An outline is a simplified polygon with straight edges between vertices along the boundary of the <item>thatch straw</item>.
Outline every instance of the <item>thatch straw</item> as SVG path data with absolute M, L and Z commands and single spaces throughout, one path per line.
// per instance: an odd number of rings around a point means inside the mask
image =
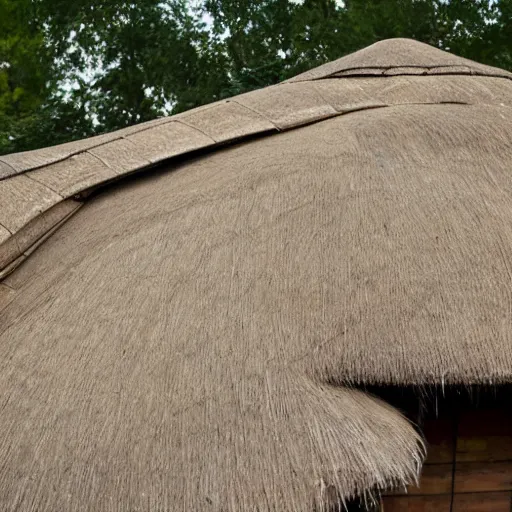
M 502 69 L 481 64 L 432 47 L 426 44 L 404 38 L 397 38 L 381 41 L 361 50 L 296 76 L 288 81 L 295 82 L 321 79 L 334 76 L 356 76 L 367 75 L 372 76 L 401 74 L 402 75 L 424 75 L 431 74 L 438 75 L 447 74 L 495 76 L 512 79 L 512 74 Z
M 424 88 L 433 104 L 399 104 L 343 115 L 316 124 L 231 147 L 127 183 L 121 183 L 88 200 L 87 204 L 2 283 L 0 335 L 0 510 L 193 511 L 312 511 L 361 493 L 415 480 L 424 451 L 415 430 L 396 410 L 369 395 L 346 386 L 356 383 L 416 384 L 507 382 L 512 381 L 512 296 L 510 292 L 512 251 L 512 121 L 507 79 L 459 77 L 474 84 L 461 90 Z M 339 89 L 326 85 L 320 90 L 339 111 Z M 397 96 L 388 79 L 385 83 L 373 97 Z M 358 88 L 348 80 L 347 92 L 353 100 Z M 486 79 L 501 82 L 492 92 Z

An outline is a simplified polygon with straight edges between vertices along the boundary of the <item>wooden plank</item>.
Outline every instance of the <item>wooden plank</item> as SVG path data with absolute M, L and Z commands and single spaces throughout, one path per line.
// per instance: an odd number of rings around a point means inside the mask
M 211 137 L 217 142 L 223 142 L 236 139 L 241 137 L 277 129 L 274 125 L 263 116 L 233 101 L 228 101 L 215 105 L 208 109 L 203 109 L 196 111 L 191 111 L 190 114 L 180 117 L 180 121 L 197 129 Z
M 160 162 L 169 158 L 195 150 L 214 145 L 215 141 L 210 137 L 191 127 L 176 121 L 163 124 L 125 137 L 137 145 L 139 156 L 153 163 Z
M 433 495 L 431 496 L 416 496 L 384 497 L 382 499 L 381 512 L 450 512 L 451 499 L 451 495 Z
M 27 173 L 27 175 L 61 194 L 64 197 L 70 197 L 82 191 L 101 183 L 109 180 L 116 176 L 116 172 L 99 159 L 88 153 L 81 153 L 65 160 L 31 172 Z
M 425 420 L 422 426 L 422 431 L 426 441 L 427 449 L 427 457 L 424 464 L 431 464 L 448 463 L 452 462 L 454 455 L 454 423 L 452 418 L 440 418 L 438 419 L 429 419 Z
M 466 492 L 503 491 L 512 490 L 512 462 L 495 462 L 491 463 L 485 462 L 472 462 L 470 463 L 462 462 L 456 464 L 455 479 L 455 493 Z
M 281 84 L 235 97 L 237 102 L 261 114 L 281 129 L 290 128 L 336 115 L 337 111 L 323 98 L 311 82 Z
M 447 494 L 451 493 L 452 487 L 452 478 L 453 466 L 450 464 L 440 464 L 438 465 L 427 465 L 423 466 L 422 472 L 420 477 L 419 486 L 410 486 L 405 489 L 392 491 L 385 494 L 400 495 L 419 495 L 442 494 Z
M 457 462 L 486 461 L 501 461 L 512 460 L 512 412 L 503 409 L 495 410 L 478 410 L 465 412 L 461 415 L 458 430 L 456 457 Z
M 454 496 L 453 507 L 453 512 L 508 512 L 512 511 L 511 492 L 498 492 L 496 493 L 481 493 L 457 494 Z
M 0 224 L 6 228 L 13 234 L 29 222 L 38 215 L 63 199 L 56 193 L 46 186 L 31 179 L 24 175 L 19 175 L 0 181 Z

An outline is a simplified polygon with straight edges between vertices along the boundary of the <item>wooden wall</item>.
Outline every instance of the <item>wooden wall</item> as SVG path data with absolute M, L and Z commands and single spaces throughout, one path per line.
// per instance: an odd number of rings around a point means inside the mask
M 426 419 L 422 428 L 428 444 L 428 455 L 422 473 L 419 487 L 411 487 L 406 490 L 392 492 L 382 498 L 381 510 L 387 512 L 512 512 L 512 411 L 508 408 L 469 410 L 448 413 L 437 419 Z

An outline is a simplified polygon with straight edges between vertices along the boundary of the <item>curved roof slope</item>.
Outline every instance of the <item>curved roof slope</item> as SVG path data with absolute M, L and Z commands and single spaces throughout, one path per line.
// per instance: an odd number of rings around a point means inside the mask
M 44 149 L 0 157 L 0 279 L 25 259 L 48 233 L 77 209 L 80 204 L 73 200 L 98 186 L 135 172 L 139 172 L 171 158 L 202 149 L 211 148 L 257 134 L 281 131 L 357 110 L 407 103 L 470 103 L 509 104 L 512 82 L 494 77 L 511 78 L 512 74 L 451 55 L 418 42 L 404 39 L 395 39 L 382 42 L 299 76 L 291 81 L 196 109 L 176 116 L 160 119 L 93 138 Z M 368 69 L 380 62 L 387 75 L 400 75 L 389 78 L 385 85 L 379 81 L 349 78 L 352 70 Z M 447 74 L 444 78 L 437 76 L 405 77 L 415 65 L 419 69 L 428 65 L 432 75 Z M 482 78 L 458 76 L 462 65 Z M 337 74 L 347 77 L 343 80 L 307 81 Z
M 8 510 L 275 511 L 310 511 L 352 496 L 415 479 L 424 452 L 414 428 L 394 409 L 350 386 L 355 383 L 420 384 L 507 382 L 512 381 L 512 181 L 512 80 L 492 76 L 424 76 L 330 79 L 283 84 L 128 131 L 97 146 L 75 146 L 42 154 L 38 170 L 18 155 L 4 158 L 11 170 L 0 183 L 0 224 L 5 227 L 3 250 L 10 246 L 19 259 L 61 222 L 63 226 L 0 284 L 0 460 L 0 508 Z M 242 138 L 257 119 L 273 124 L 272 131 L 287 131 L 165 166 L 161 172 L 116 185 L 83 203 L 82 193 L 177 154 L 198 149 L 207 137 L 210 145 Z M 332 118 L 297 130 L 286 130 L 328 117 Z

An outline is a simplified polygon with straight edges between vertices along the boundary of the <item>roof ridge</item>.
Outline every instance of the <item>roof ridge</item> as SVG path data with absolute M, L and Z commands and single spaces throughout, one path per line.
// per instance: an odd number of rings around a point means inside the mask
M 464 67 L 468 68 L 468 74 L 493 77 L 497 76 L 512 79 L 512 73 L 499 68 L 487 65 L 462 57 L 453 54 L 422 42 L 404 38 L 395 38 L 377 42 L 363 49 L 340 58 L 293 77 L 287 82 L 296 82 L 331 77 L 341 72 L 348 76 L 359 76 L 356 72 L 362 69 L 401 68 L 414 68 L 435 69 Z
M 422 76 L 386 76 L 386 84 L 373 78 L 341 80 L 337 78 L 283 83 L 248 93 L 166 118 L 160 119 L 87 140 L 32 152 L 9 155 L 1 160 L 17 170 L 17 174 L 7 174 L 0 182 L 0 274 L 13 270 L 22 255 L 66 215 L 56 205 L 81 198 L 93 189 L 137 172 L 141 172 L 176 157 L 200 150 L 211 149 L 259 135 L 283 131 L 354 111 L 402 104 L 409 97 L 408 103 L 436 104 L 443 103 L 472 103 L 501 104 L 512 99 L 512 83 L 508 80 L 469 76 Z M 443 81 L 443 87 L 432 87 L 432 80 Z M 475 79 L 486 87 L 475 87 Z

